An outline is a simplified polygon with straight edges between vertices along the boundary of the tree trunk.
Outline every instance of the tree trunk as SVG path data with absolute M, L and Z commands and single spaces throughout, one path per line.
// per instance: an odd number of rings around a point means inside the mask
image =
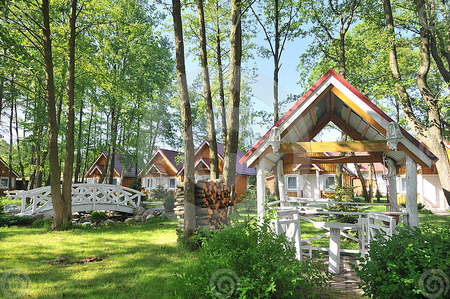
M 222 135 L 223 143 L 226 144 L 227 132 L 226 109 L 225 100 L 224 83 L 224 79 L 222 61 L 221 35 L 221 31 L 220 29 L 219 22 L 217 19 L 216 36 L 216 50 L 218 70 L 219 89 L 220 107 L 220 113 L 222 121 Z M 218 6 L 218 1 L 217 4 Z
M 218 179 L 219 177 L 218 157 L 217 148 L 217 140 L 216 136 L 214 115 L 210 82 L 207 55 L 207 44 L 205 22 L 203 3 L 203 0 L 197 0 L 198 11 L 200 28 L 200 49 L 201 61 L 204 96 L 206 105 L 207 123 L 207 131 L 208 137 L 210 144 L 210 175 L 211 179 Z
M 46 78 L 46 90 L 45 99 L 47 108 L 47 112 L 49 136 L 49 143 L 48 147 L 49 151 L 49 165 L 52 202 L 54 214 L 52 228 L 53 229 L 60 227 L 65 224 L 69 224 L 70 218 L 71 215 L 66 215 L 66 211 L 64 199 L 62 196 L 60 184 L 60 168 L 58 156 L 58 131 L 54 80 L 52 48 L 49 9 L 49 0 L 43 0 L 42 3 L 41 11 L 43 18 L 43 24 L 42 28 L 43 34 L 43 42 L 44 58 Z
M 66 225 L 71 224 L 72 210 L 71 211 L 72 206 L 71 202 L 72 198 L 72 186 L 74 157 L 74 138 L 75 126 L 74 122 L 75 117 L 74 108 L 75 80 L 75 53 L 76 31 L 77 5 L 77 0 L 72 0 L 70 14 L 69 23 L 70 33 L 69 31 L 68 54 L 68 64 L 66 88 L 67 92 L 66 113 L 66 142 L 65 161 L 63 173 L 62 190 L 62 195 L 64 203 L 64 224 Z
M 175 41 L 176 58 L 177 80 L 180 99 L 183 135 L 185 156 L 184 185 L 185 198 L 184 211 L 184 231 L 187 243 L 191 237 L 194 233 L 196 228 L 195 195 L 194 160 L 194 148 L 192 128 L 191 109 L 186 77 L 183 32 L 181 14 L 181 5 L 180 0 L 172 0 L 173 10 L 173 18 Z
M 232 20 L 230 41 L 231 45 L 230 50 L 230 95 L 228 116 L 227 123 L 227 141 L 225 145 L 225 155 L 223 175 L 225 182 L 231 189 L 234 194 L 235 190 L 236 168 L 238 143 L 239 139 L 239 118 L 240 96 L 241 67 L 242 45 L 241 14 L 240 8 L 241 6 L 241 0 L 231 0 L 231 7 L 232 11 L 231 18 Z
M 367 191 L 366 181 L 360 169 L 361 169 L 361 165 L 360 165 L 356 163 L 354 164 L 359 178 L 361 183 L 362 190 L 362 194 L 365 200 L 365 202 L 370 203 L 371 201 L 371 199 Z

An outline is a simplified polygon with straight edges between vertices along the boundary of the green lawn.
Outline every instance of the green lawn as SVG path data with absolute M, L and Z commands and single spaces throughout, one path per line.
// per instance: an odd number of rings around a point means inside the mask
M 165 222 L 164 223 L 144 224 L 128 226 L 122 225 L 106 228 L 79 228 L 68 231 L 50 232 L 44 229 L 22 228 L 13 227 L 9 228 L 0 228 L 0 255 L 1 275 L 13 270 L 19 270 L 28 275 L 31 283 L 29 288 L 24 291 L 24 297 L 29 298 L 174 298 L 171 294 L 171 277 L 179 271 L 179 267 L 188 265 L 196 256 L 192 253 L 186 253 L 177 247 L 176 238 L 176 222 Z M 85 257 L 100 257 L 102 261 L 87 263 L 78 263 Z M 69 261 L 65 263 L 49 263 L 61 258 L 62 255 Z
M 174 298 L 172 292 L 172 277 L 183 270 L 180 269 L 196 261 L 196 253 L 185 252 L 176 245 L 176 223 L 172 221 L 158 223 L 149 223 L 127 226 L 123 224 L 112 227 L 92 228 L 94 227 L 76 228 L 69 231 L 50 232 L 46 230 L 23 227 L 0 228 L 0 283 L 5 286 L 4 278 L 14 271 L 20 271 L 26 274 L 25 278 L 29 277 L 30 285 L 20 294 L 28 298 Z M 450 216 L 420 215 L 420 223 L 450 224 Z M 309 224 L 302 222 L 302 239 L 320 233 Z M 328 239 L 324 238 L 312 244 L 319 247 L 328 247 Z M 79 262 L 86 257 L 99 257 L 101 261 L 86 263 Z M 353 249 L 355 244 L 342 240 L 342 248 Z M 63 260 L 63 256 L 67 262 L 57 263 L 52 261 Z M 4 294 L 0 289 L 0 298 L 5 298 Z

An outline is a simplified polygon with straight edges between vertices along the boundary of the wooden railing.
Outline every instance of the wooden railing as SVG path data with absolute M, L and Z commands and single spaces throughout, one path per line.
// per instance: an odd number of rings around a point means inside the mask
M 135 208 L 139 206 L 141 202 L 142 193 L 136 190 L 122 186 L 103 184 L 72 184 L 72 212 L 86 211 L 105 210 L 117 211 L 129 213 L 133 213 Z M 39 188 L 21 192 L 13 196 L 16 199 L 21 200 L 21 212 L 17 215 L 22 215 L 53 214 L 52 198 L 50 186 Z

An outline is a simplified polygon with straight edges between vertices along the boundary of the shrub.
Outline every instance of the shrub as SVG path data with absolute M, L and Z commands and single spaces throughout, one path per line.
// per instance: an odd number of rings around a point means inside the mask
M 4 214 L 4 206 L 8 204 L 18 204 L 19 208 L 20 207 L 21 201 L 19 200 L 14 200 L 0 199 L 0 215 Z
M 450 285 L 449 281 L 450 267 L 450 256 L 448 252 L 450 245 L 450 227 L 424 226 L 420 228 L 398 227 L 396 234 L 386 239 L 381 237 L 371 243 L 369 253 L 370 260 L 354 268 L 362 281 L 360 285 L 368 297 L 377 299 L 402 298 L 450 298 Z
M 158 185 L 156 188 L 151 190 L 150 193 L 150 198 L 155 201 L 160 201 L 164 202 L 167 197 L 167 190 L 162 185 Z
M 295 259 L 295 249 L 291 247 L 284 235 L 276 235 L 270 228 L 267 222 L 259 226 L 255 220 L 251 220 L 243 222 L 236 223 L 219 231 L 201 237 L 202 243 L 198 261 L 189 268 L 182 270 L 176 280 L 175 287 L 175 294 L 177 298 L 302 298 L 313 297 L 327 280 L 327 275 L 319 270 L 324 268 L 323 263 L 307 261 L 301 262 Z
M 166 198 L 164 202 L 164 208 L 166 213 L 173 213 L 174 211 L 174 205 L 176 200 L 174 196 L 174 192 L 172 191 L 171 191 L 167 193 Z
M 0 215 L 0 227 L 5 226 L 26 226 L 30 225 L 33 221 L 33 218 L 29 216 L 6 216 Z
M 53 221 L 53 219 L 37 219 L 30 225 L 34 228 L 43 228 L 50 229 Z
M 99 224 L 102 221 L 104 221 L 108 219 L 108 217 L 106 213 L 102 211 L 95 211 L 91 214 L 90 219 L 91 223 Z

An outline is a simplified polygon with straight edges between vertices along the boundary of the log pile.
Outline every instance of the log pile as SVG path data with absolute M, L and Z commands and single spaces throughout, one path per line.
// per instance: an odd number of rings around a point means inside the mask
M 233 206 L 235 202 L 231 189 L 221 181 L 208 181 L 203 180 L 195 182 L 195 194 L 196 216 L 197 227 L 209 227 L 213 229 L 218 229 L 224 225 L 228 225 L 230 221 L 229 218 L 228 207 Z M 178 219 L 179 226 L 184 226 L 184 206 L 185 202 L 184 195 L 184 185 L 180 184 L 178 188 L 177 196 L 175 204 L 174 212 Z

